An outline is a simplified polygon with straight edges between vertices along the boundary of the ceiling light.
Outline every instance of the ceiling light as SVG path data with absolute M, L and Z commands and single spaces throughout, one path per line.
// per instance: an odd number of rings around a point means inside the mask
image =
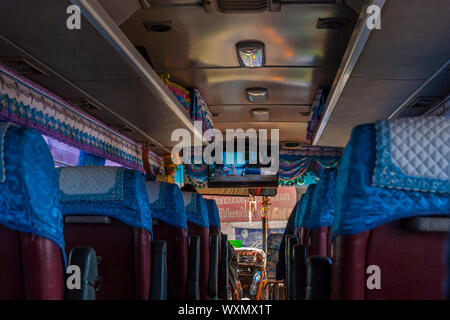
M 248 100 L 253 103 L 263 103 L 267 102 L 268 97 L 268 93 L 266 88 L 247 88 L 246 91 Z
M 268 120 L 269 118 L 269 110 L 265 108 L 256 108 L 251 110 L 252 116 L 255 120 L 262 121 Z
M 249 42 L 240 42 L 236 44 L 236 46 L 239 63 L 243 67 L 254 68 L 259 67 L 263 67 L 265 64 L 264 43 L 256 41 Z

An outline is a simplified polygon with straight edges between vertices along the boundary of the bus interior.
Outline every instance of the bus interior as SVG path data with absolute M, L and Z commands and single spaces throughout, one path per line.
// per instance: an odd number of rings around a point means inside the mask
M 349 300 L 450 300 L 450 140 L 450 1 L 441 0 L 0 0 L 0 300 Z

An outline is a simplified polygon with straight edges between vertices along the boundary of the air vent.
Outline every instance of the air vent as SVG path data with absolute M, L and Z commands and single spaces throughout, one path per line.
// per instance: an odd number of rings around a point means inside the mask
M 4 64 L 18 73 L 28 76 L 33 75 L 49 76 L 49 73 L 46 72 L 35 64 L 28 60 L 22 57 L 6 57 L 4 58 L 0 58 L 0 59 Z
M 398 116 L 399 117 L 410 117 L 419 116 L 425 113 L 429 110 L 436 106 L 440 102 L 443 100 L 443 97 L 431 96 L 421 96 L 423 97 L 418 97 L 414 100 L 412 101 L 410 105 L 405 108 Z
M 135 130 L 127 125 L 121 124 L 111 124 L 110 127 L 122 133 L 130 133 L 135 132 Z
M 346 27 L 349 22 L 349 19 L 333 18 L 319 18 L 317 22 L 316 28 L 319 29 L 334 29 L 332 30 L 342 29 Z
M 203 5 L 205 12 L 209 13 L 213 13 L 217 11 L 228 14 L 251 13 L 258 13 L 266 11 L 281 11 L 281 0 L 204 0 Z
M 144 22 L 144 26 L 148 32 L 157 33 L 163 33 L 172 31 L 176 31 L 176 29 L 172 21 L 156 21 L 152 22 Z
M 93 103 L 89 100 L 85 98 L 70 98 L 69 97 L 68 102 L 80 109 L 89 113 L 91 111 L 101 110 L 101 107 Z

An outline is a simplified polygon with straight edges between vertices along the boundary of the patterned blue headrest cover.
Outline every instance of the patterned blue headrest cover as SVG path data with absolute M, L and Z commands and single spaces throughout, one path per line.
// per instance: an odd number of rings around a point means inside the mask
M 58 181 L 52 156 L 46 143 L 41 134 L 34 129 L 19 127 L 9 123 L 0 123 L 0 223 L 12 229 L 33 234 L 53 241 L 61 248 L 64 261 L 66 261 L 64 245 L 62 216 L 59 205 L 59 198 Z
M 178 185 L 164 182 L 146 181 L 146 189 L 150 204 L 150 208 L 152 212 L 152 218 L 162 221 L 170 225 L 187 230 L 187 218 L 182 193 Z
M 376 162 L 376 131 L 374 123 L 355 127 L 352 132 L 351 137 L 344 152 L 338 171 L 336 186 L 335 215 L 332 227 L 332 237 L 345 234 L 354 234 L 366 231 L 388 222 L 408 217 L 430 215 L 450 215 L 449 194 L 434 192 L 424 192 L 392 188 L 377 187 L 372 185 L 372 178 Z
M 220 217 L 218 208 L 215 200 L 209 199 L 205 199 L 205 200 L 207 204 L 208 211 L 209 225 L 212 226 L 220 228 Z
M 305 217 L 308 218 L 307 215 L 309 215 L 311 208 L 313 194 L 316 187 L 316 184 L 313 184 L 309 185 L 305 193 L 301 197 L 299 205 L 297 206 L 297 210 L 295 223 L 295 227 L 299 228 L 301 227 L 305 227 Z
M 312 184 L 310 185 L 309 185 L 307 190 L 304 196 L 304 198 L 300 207 L 299 218 L 299 226 L 302 227 L 307 227 L 307 222 L 309 218 L 311 212 L 313 197 L 317 184 Z
M 450 156 L 450 118 L 434 116 L 430 117 L 402 118 L 391 120 L 376 121 L 376 161 L 373 178 L 373 185 L 379 187 L 395 188 L 407 190 L 430 192 L 437 192 L 450 194 L 450 170 L 449 166 Z
M 336 181 L 337 169 L 333 168 L 323 170 L 321 174 L 319 183 L 316 185 L 314 193 L 312 197 L 310 213 L 307 212 L 303 220 L 303 226 L 307 227 L 310 229 L 315 229 L 331 225 L 333 222 L 334 205 L 336 185 Z
M 301 226 L 301 221 L 299 220 L 300 216 L 300 209 L 302 205 L 303 200 L 304 200 L 305 193 L 303 194 L 302 194 L 300 198 L 297 202 L 291 214 L 295 214 L 294 223 L 294 228 L 300 228 Z
M 63 215 L 105 215 L 119 220 L 131 226 L 145 229 L 152 233 L 152 218 L 144 179 L 140 172 L 120 167 L 66 167 L 57 169 L 59 177 L 60 193 L 60 199 Z
M 192 192 L 182 192 L 185 207 L 187 215 L 187 221 L 201 227 L 209 228 L 209 224 L 208 211 L 205 200 L 204 200 L 202 195 Z

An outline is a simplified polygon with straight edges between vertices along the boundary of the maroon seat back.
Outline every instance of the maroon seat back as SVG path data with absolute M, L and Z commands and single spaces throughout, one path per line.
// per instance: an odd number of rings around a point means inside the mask
M 443 254 L 447 234 L 443 232 L 417 232 L 404 230 L 401 220 L 391 222 L 371 230 L 357 234 L 337 236 L 332 245 L 333 263 L 331 293 L 331 299 L 442 299 L 444 295 L 442 286 L 445 275 L 445 267 Z M 366 268 L 371 265 L 376 265 L 380 267 L 381 275 L 381 289 L 368 289 L 366 283 L 367 277 Z
M 331 227 L 320 227 L 322 228 L 313 229 L 309 230 L 309 248 L 308 255 L 317 255 L 330 257 L 331 255 L 330 231 Z
M 25 299 L 30 300 L 61 300 L 64 296 L 64 269 L 60 249 L 53 241 L 27 233 L 17 231 L 0 225 L 0 300 L 21 300 Z
M 199 236 L 200 240 L 200 280 L 200 300 L 209 300 L 208 290 L 209 268 L 210 243 L 209 238 L 209 229 L 207 228 L 201 227 L 193 223 L 188 221 L 188 232 L 189 236 Z
M 64 298 L 64 262 L 66 258 L 64 254 L 64 241 L 62 229 L 62 215 L 59 209 L 58 182 L 53 160 L 46 142 L 36 130 L 13 125 L 0 121 L 0 161 L 2 165 L 0 172 L 0 300 L 7 299 L 26 299 L 30 300 L 43 299 L 59 300 Z
M 88 246 L 94 249 L 99 260 L 98 272 L 101 279 L 100 288 L 97 293 L 97 299 L 129 299 L 148 300 L 150 295 L 151 267 L 151 245 L 152 217 L 144 179 L 141 173 L 121 167 L 66 167 L 59 169 L 60 200 L 64 219 L 64 234 L 67 250 L 80 246 Z
M 168 276 L 167 280 L 168 290 L 167 292 L 169 300 L 182 300 L 186 298 L 187 275 L 188 267 L 188 250 L 187 233 L 185 229 L 179 228 L 162 221 L 158 221 L 153 227 L 154 237 L 155 240 L 161 240 L 166 242 L 167 246 L 167 268 Z
M 146 300 L 149 298 L 150 286 L 151 256 L 151 235 L 148 231 L 141 228 L 136 228 L 114 219 L 106 217 L 105 223 L 93 222 L 89 223 L 90 216 L 80 217 L 85 223 L 76 222 L 71 224 L 71 216 L 65 218 L 64 233 L 66 241 L 66 247 L 69 253 L 74 247 L 85 246 L 91 246 L 95 251 L 99 260 L 98 269 L 99 275 L 102 279 L 96 296 L 97 300 L 128 299 Z
M 187 226 L 187 218 L 182 193 L 178 186 L 174 184 L 152 181 L 146 181 L 146 188 L 152 212 L 153 224 L 153 232 L 154 240 L 166 241 L 167 257 L 167 298 L 170 300 L 182 300 L 186 298 L 186 294 L 188 273 L 188 249 Z
M 191 236 L 198 236 L 200 239 L 200 299 L 203 300 L 209 300 L 208 289 L 210 253 L 210 237 L 208 213 L 206 202 L 200 194 L 189 192 L 182 192 L 187 215 L 188 235 Z

